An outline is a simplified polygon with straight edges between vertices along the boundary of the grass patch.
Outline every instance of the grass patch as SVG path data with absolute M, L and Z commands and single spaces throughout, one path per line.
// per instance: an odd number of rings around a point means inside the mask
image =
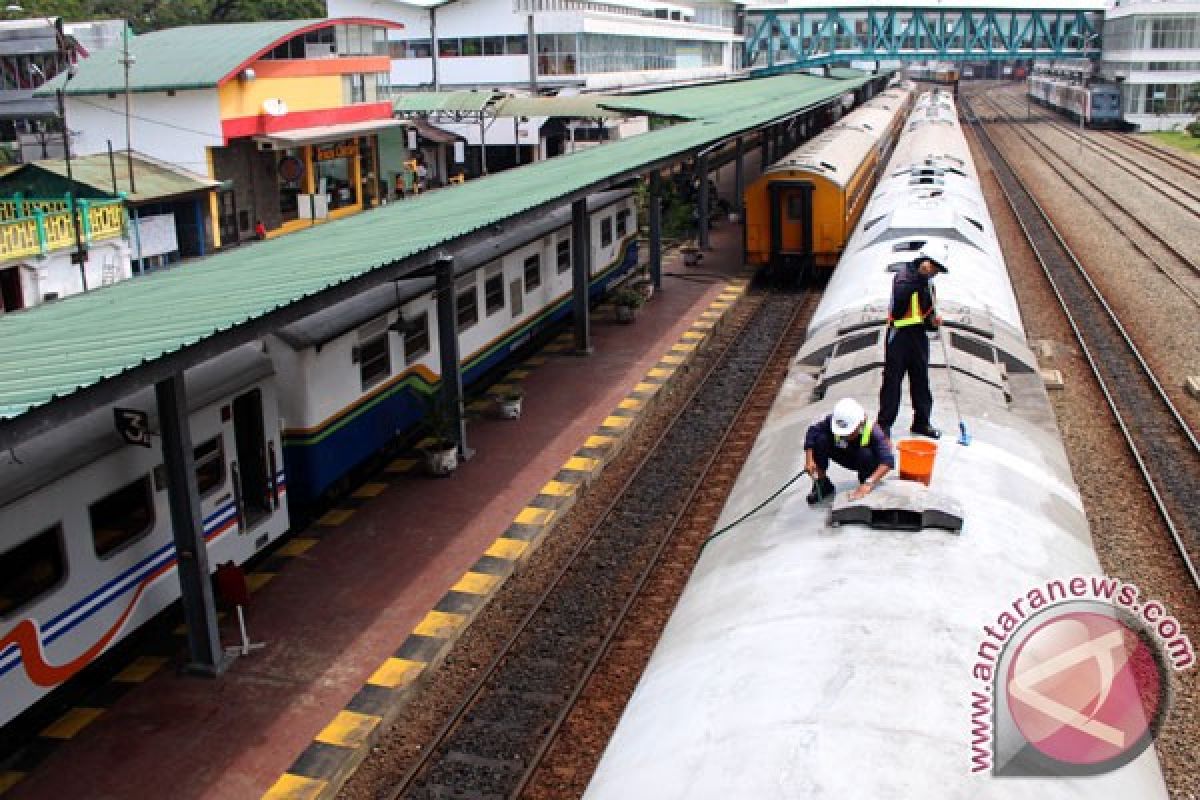
M 1147 135 L 1159 142 L 1175 148 L 1189 152 L 1193 154 L 1200 155 L 1200 138 L 1195 138 L 1184 132 L 1154 132 Z

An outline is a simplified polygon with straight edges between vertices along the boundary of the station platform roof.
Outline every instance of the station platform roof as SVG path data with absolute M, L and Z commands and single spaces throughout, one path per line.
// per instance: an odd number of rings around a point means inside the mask
M 642 107 L 668 108 L 697 119 L 619 141 L 500 173 L 262 243 L 233 249 L 169 271 L 134 279 L 0 317 L 0 449 L 7 448 L 80 413 L 106 403 L 366 289 L 429 266 L 439 252 L 452 252 L 499 227 L 612 186 L 729 138 L 794 115 L 859 87 L 871 78 L 835 79 L 793 75 L 663 92 L 628 100 Z

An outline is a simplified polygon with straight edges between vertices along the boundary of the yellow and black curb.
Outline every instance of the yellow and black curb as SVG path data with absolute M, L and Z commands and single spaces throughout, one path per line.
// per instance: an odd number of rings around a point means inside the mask
M 412 695 L 422 676 L 443 661 L 460 635 L 513 571 L 532 553 L 606 465 L 620 452 L 645 414 L 678 370 L 689 362 L 745 290 L 745 282 L 731 282 L 715 300 L 554 475 L 505 530 L 426 615 L 395 652 L 368 679 L 364 685 L 263 796 L 264 800 L 317 800 L 333 797 L 369 752 L 383 728 L 392 722 Z M 563 352 L 571 347 L 569 339 L 547 346 L 548 353 L 560 344 Z

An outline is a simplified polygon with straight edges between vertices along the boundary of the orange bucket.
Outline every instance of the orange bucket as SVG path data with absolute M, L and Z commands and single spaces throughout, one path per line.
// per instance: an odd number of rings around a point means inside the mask
M 900 456 L 899 465 L 899 476 L 901 480 L 918 481 L 929 486 L 937 452 L 937 443 L 928 440 L 908 439 L 897 441 L 897 448 Z

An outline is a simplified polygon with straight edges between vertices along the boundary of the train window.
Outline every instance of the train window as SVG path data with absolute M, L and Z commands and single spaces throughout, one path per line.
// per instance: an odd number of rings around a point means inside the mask
M 470 285 L 464 286 L 460 285 L 457 290 L 457 331 L 461 333 L 471 328 L 478 322 L 479 316 L 477 300 L 477 292 L 472 275 Z
M 617 212 L 616 217 L 616 236 L 619 238 L 624 238 L 628 231 L 628 222 L 630 214 L 629 209 L 624 209 Z
M 611 217 L 605 217 L 601 222 L 601 246 L 606 248 L 612 245 L 613 239 L 613 222 Z
M 359 344 L 357 348 L 360 373 L 361 388 L 365 391 L 378 383 L 390 374 L 390 351 L 388 337 L 386 333 Z
M 803 194 L 799 193 L 793 193 L 786 196 L 786 215 L 789 220 L 804 220 L 805 216 L 804 212 L 805 204 L 804 202 L 805 198 Z
M 98 557 L 105 558 L 146 535 L 153 529 L 155 521 L 154 499 L 150 475 L 145 475 L 101 499 L 89 507 L 89 512 L 95 552 Z
M 404 335 L 404 349 L 406 364 L 410 365 L 429 352 L 430 344 L 427 312 L 421 312 L 420 314 L 410 319 L 411 324 L 406 328 Z
M 541 286 L 540 255 L 535 254 L 524 259 L 524 271 L 525 291 L 530 292 Z
M 0 616 L 11 613 L 25 606 L 60 584 L 65 576 L 66 569 L 61 526 L 55 525 L 0 555 Z
M 225 462 L 222 436 L 218 435 L 206 441 L 195 447 L 193 452 L 198 496 L 204 497 L 221 487 L 225 480 Z
M 504 277 L 502 272 L 498 272 L 486 278 L 484 283 L 485 295 L 485 309 L 488 317 L 505 308 Z
M 556 249 L 556 257 L 557 273 L 561 275 L 567 272 L 571 269 L 571 245 L 569 239 L 563 239 L 557 242 Z

